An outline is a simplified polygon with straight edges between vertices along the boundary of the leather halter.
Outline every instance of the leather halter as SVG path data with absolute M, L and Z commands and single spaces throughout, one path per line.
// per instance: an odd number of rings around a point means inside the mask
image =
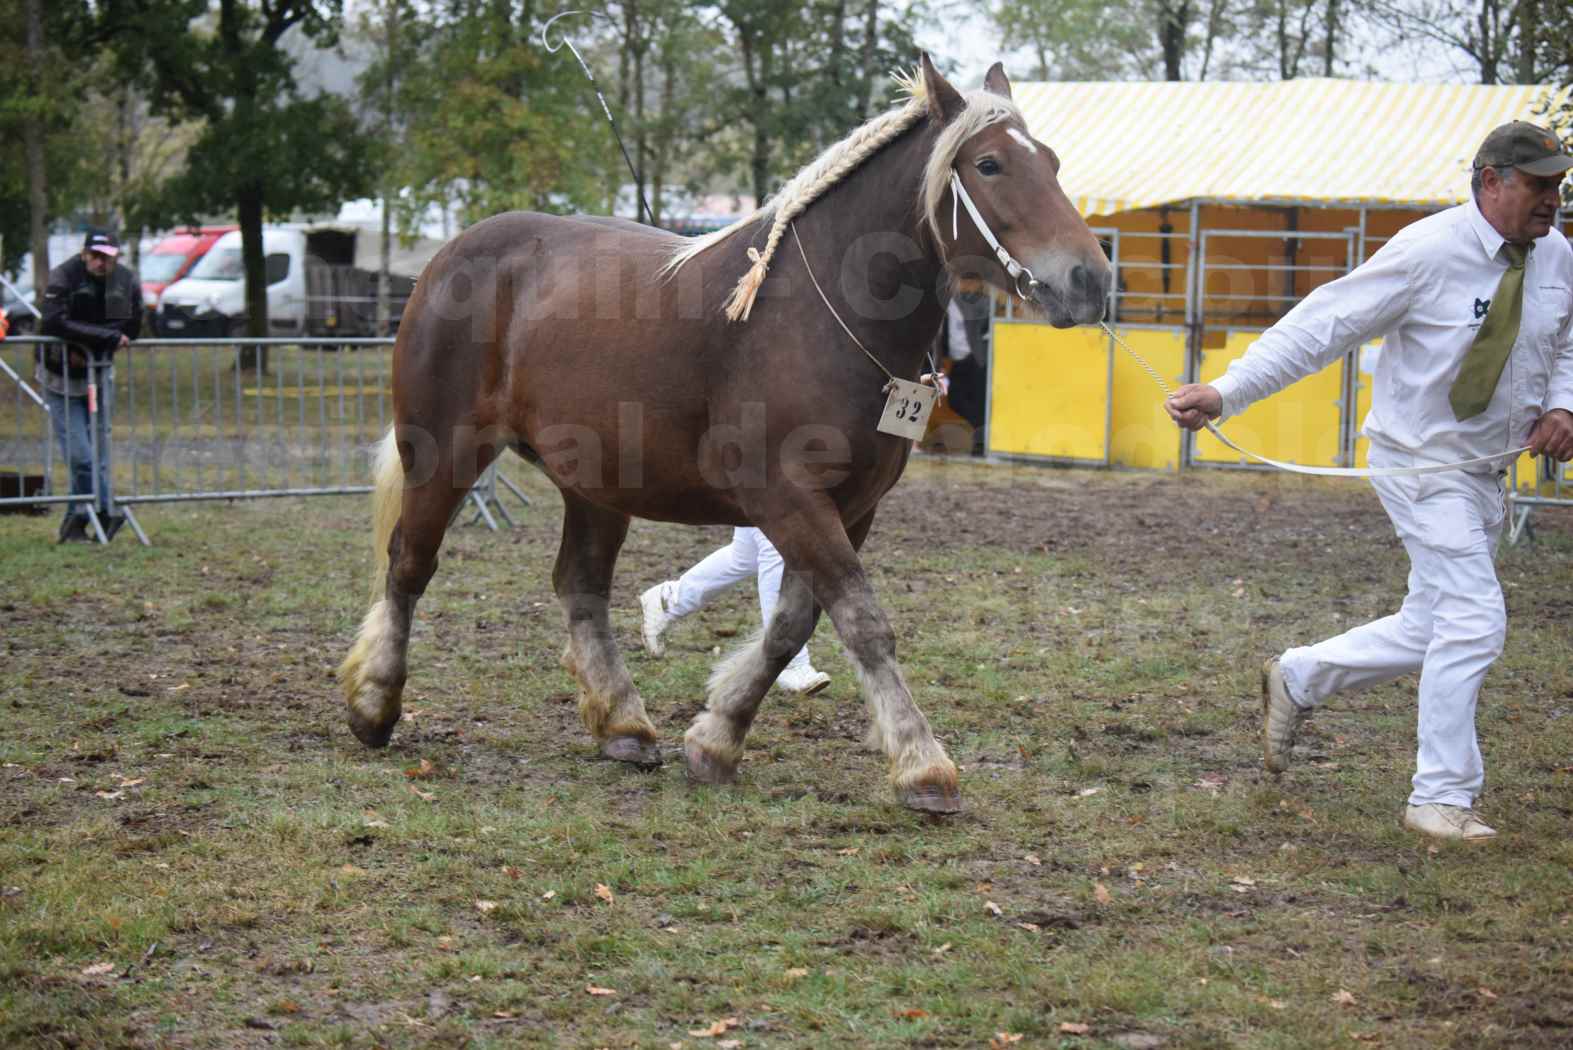
M 1032 300 L 1034 291 L 1042 285 L 1029 268 L 1017 261 L 1000 242 L 986 222 L 963 185 L 957 170 L 952 168 L 951 186 L 955 199 L 964 207 L 982 236 L 1013 281 L 1016 294 L 1023 300 Z M 959 207 L 953 210 L 952 237 L 955 241 L 958 236 Z

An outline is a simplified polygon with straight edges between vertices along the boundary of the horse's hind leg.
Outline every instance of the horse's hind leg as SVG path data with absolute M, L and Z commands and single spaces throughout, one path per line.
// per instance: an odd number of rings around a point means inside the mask
M 374 513 L 382 592 L 367 613 L 355 643 L 339 671 L 348 705 L 349 725 L 356 737 L 369 747 L 385 747 L 402 712 L 402 692 L 406 679 L 409 636 L 415 606 L 435 571 L 443 535 L 469 489 L 453 479 L 450 456 L 440 457 L 436 475 L 422 485 L 406 488 L 393 434 L 390 430 L 378 458 Z M 496 453 L 491 449 L 476 469 L 483 470 Z
M 685 734 L 685 754 L 690 778 L 703 783 L 722 784 L 735 782 L 737 766 L 743 754 L 745 737 L 771 684 L 811 636 L 820 613 L 805 576 L 790 569 L 790 561 L 771 620 L 756 636 L 717 666 L 708 683 L 707 706 Z
M 617 556 L 627 533 L 628 516 L 599 508 L 564 490 L 565 509 L 562 541 L 554 571 L 554 588 L 565 610 L 569 639 L 561 661 L 579 683 L 579 708 L 582 720 L 606 757 L 649 768 L 661 763 L 655 731 L 616 645 L 609 618 L 611 580 Z

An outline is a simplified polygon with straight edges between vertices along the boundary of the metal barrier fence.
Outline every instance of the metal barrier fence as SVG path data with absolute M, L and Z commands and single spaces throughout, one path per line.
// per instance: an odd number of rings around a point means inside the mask
M 1519 462 L 1515 462 L 1510 470 L 1508 492 L 1508 544 L 1515 544 L 1526 537 L 1533 538 L 1533 529 L 1530 521 L 1532 512 L 1539 507 L 1573 508 L 1573 476 L 1569 476 L 1569 465 L 1557 463 L 1545 457 L 1539 457 L 1534 460 L 1535 477 L 1532 483 L 1520 477 Z
M 109 492 L 99 494 L 96 468 L 93 498 L 68 495 L 70 465 L 59 471 L 46 394 L 34 380 L 34 347 L 58 344 L 57 340 L 29 337 L 0 342 L 0 384 L 10 385 L 9 396 L 0 397 L 0 475 L 16 472 L 15 492 L 0 489 L 0 506 L 76 503 L 123 511 L 141 541 L 147 541 L 130 508 L 144 504 L 370 492 L 371 455 L 391 416 L 391 339 L 141 339 L 115 356 L 111 396 L 95 399 L 111 425 L 103 478 Z M 496 496 L 499 480 L 524 504 L 529 500 L 511 481 L 489 470 L 470 494 L 480 519 L 495 530 L 498 516 L 508 520 Z M 91 530 L 101 542 L 106 539 L 95 514 Z

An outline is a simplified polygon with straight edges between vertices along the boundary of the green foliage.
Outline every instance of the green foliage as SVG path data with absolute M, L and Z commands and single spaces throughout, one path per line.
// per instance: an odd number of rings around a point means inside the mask
M 0 171 L 0 236 L 4 242 L 0 270 L 12 270 L 29 250 L 29 191 L 23 130 L 27 121 L 40 120 L 43 124 L 50 214 L 67 211 L 96 178 L 102 178 L 88 136 L 80 134 L 81 101 L 90 81 L 90 69 L 67 59 L 85 48 L 87 3 L 77 0 L 42 3 L 44 51 L 38 83 L 33 82 L 26 59 L 25 0 L 0 0 L 0 52 L 7 56 L 0 64 Z

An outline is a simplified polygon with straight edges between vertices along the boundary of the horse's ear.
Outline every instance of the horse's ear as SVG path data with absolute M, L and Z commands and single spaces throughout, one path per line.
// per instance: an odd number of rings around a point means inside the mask
M 984 88 L 993 93 L 1008 98 L 1012 97 L 1011 85 L 1004 71 L 1003 64 L 996 61 L 989 69 L 984 80 Z
M 921 57 L 920 65 L 930 113 L 942 123 L 947 123 L 957 115 L 965 106 L 965 100 L 961 95 L 935 68 L 928 55 L 925 51 Z

